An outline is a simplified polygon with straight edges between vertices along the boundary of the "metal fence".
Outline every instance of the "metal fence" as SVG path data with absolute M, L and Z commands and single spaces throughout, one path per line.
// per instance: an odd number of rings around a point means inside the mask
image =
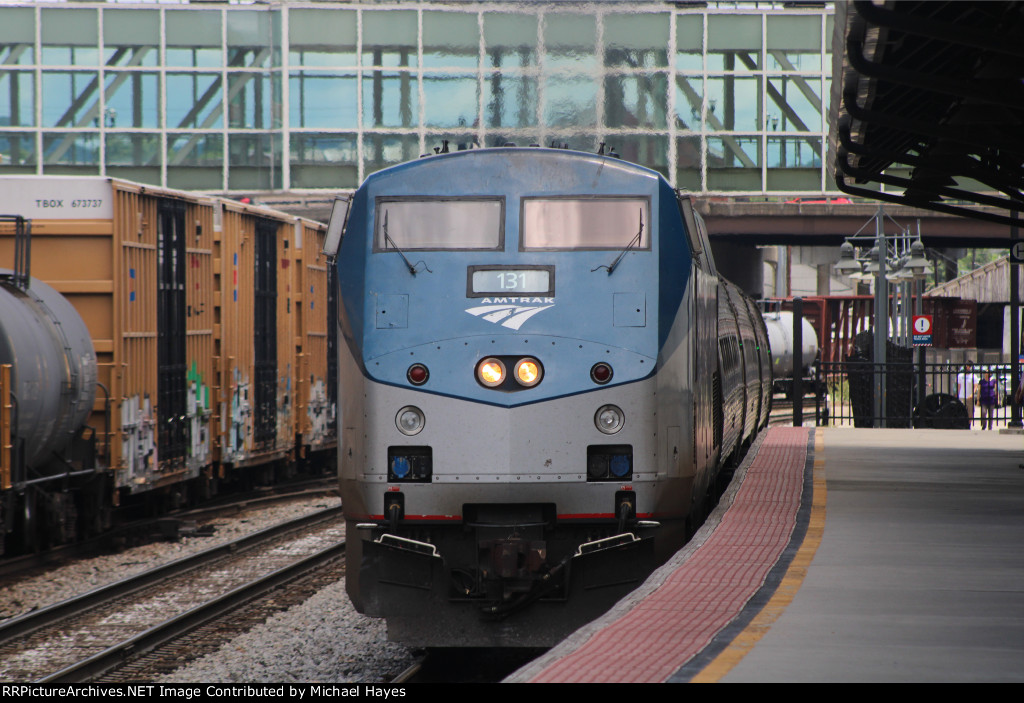
M 883 364 L 851 359 L 843 362 L 821 363 L 817 366 L 813 388 L 816 425 L 821 426 L 963 429 L 980 429 L 1004 427 L 1012 420 L 1012 402 L 1013 386 L 1009 365 L 980 365 L 973 368 L 973 383 L 964 377 L 965 370 L 962 365 L 944 364 L 921 364 L 908 361 L 893 361 Z M 994 406 L 984 405 L 979 398 L 981 382 L 986 376 L 995 382 L 996 401 Z M 876 407 L 875 396 L 881 388 L 882 407 Z M 972 384 L 974 392 L 968 392 Z

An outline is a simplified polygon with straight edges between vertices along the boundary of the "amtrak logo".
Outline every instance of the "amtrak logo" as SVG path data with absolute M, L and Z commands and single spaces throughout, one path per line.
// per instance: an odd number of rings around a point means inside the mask
M 519 298 L 513 297 L 511 298 L 482 298 L 480 306 L 467 309 L 466 312 L 492 323 L 498 324 L 517 331 L 530 318 L 554 305 L 554 298 L 531 298 L 525 297 Z

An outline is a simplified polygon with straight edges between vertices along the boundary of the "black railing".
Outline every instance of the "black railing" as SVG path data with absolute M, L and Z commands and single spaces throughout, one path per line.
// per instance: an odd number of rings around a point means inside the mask
M 852 359 L 844 362 L 820 363 L 816 369 L 814 406 L 817 426 L 887 427 L 902 428 L 981 429 L 1004 427 L 1012 420 L 1012 400 L 1013 386 L 1008 365 L 976 366 L 973 370 L 974 380 L 966 379 L 963 365 L 943 364 L 916 364 L 909 361 L 899 361 L 882 364 Z M 995 384 L 995 405 L 982 403 L 981 382 L 987 375 Z M 880 388 L 882 401 L 879 407 L 875 402 L 875 396 Z

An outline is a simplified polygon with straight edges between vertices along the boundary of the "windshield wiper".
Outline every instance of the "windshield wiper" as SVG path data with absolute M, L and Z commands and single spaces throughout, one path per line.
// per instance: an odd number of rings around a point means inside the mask
M 388 211 L 385 209 L 385 217 L 383 225 L 383 234 L 384 234 L 386 249 L 389 242 L 391 247 L 399 253 L 406 265 L 411 275 L 415 276 L 417 272 L 416 266 L 411 263 L 404 253 L 393 240 L 388 233 Z M 424 262 L 422 261 L 416 263 L 418 264 L 423 262 L 424 268 L 427 272 L 431 272 Z
M 607 269 L 608 275 L 611 275 L 625 255 L 635 246 L 639 246 L 641 240 L 641 236 L 644 228 L 643 217 L 643 208 L 640 208 L 639 219 L 639 227 L 638 231 L 630 240 L 610 266 L 601 265 L 590 271 L 594 272 L 601 269 Z

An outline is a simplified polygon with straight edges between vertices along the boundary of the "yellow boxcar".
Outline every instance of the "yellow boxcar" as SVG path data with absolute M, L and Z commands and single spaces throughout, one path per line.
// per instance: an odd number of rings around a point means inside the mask
M 298 335 L 295 341 L 297 353 L 297 371 L 296 394 L 299 450 L 304 458 L 311 458 L 337 447 L 336 420 L 336 362 L 332 363 L 336 349 L 336 326 L 327 323 L 334 318 L 330 311 L 334 303 L 328 263 L 322 252 L 326 229 L 323 224 L 304 219 L 297 219 L 295 223 L 295 243 L 291 250 L 296 284 L 294 302 Z M 318 458 L 329 459 L 329 455 Z
M 196 477 L 212 464 L 212 396 L 214 332 L 213 219 L 216 202 L 212 199 L 100 177 L 21 177 L 0 177 L 0 213 L 21 215 L 32 220 L 31 275 L 53 286 L 72 303 L 88 327 L 97 355 L 99 390 L 90 423 L 98 433 L 98 460 L 113 471 L 115 487 L 138 492 Z M 0 233 L 0 261 L 9 261 L 13 254 L 13 238 Z
M 216 355 L 219 379 L 220 461 L 230 469 L 295 459 L 297 424 L 295 389 L 297 325 L 293 299 L 295 285 L 291 251 L 295 230 L 293 217 L 268 209 L 223 200 L 220 226 L 218 230 L 219 292 L 219 348 Z

